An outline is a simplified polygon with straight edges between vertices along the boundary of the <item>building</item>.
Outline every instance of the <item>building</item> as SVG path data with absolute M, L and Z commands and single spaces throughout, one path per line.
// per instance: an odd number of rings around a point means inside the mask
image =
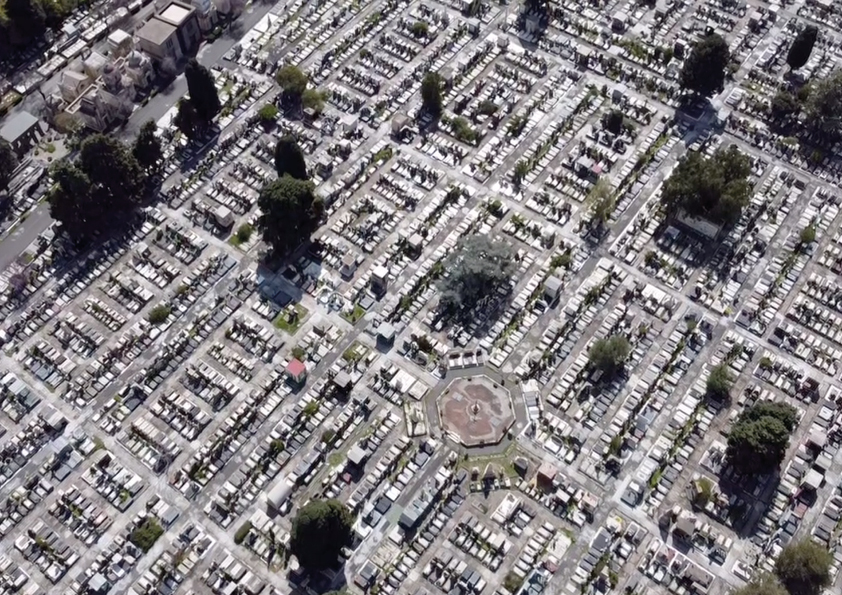
M 133 40 L 131 35 L 121 29 L 117 29 L 110 34 L 107 39 L 109 54 L 115 57 L 121 57 L 130 53 L 134 48 Z
M 22 156 L 28 152 L 30 148 L 38 142 L 43 132 L 39 119 L 30 113 L 25 111 L 20 111 L 9 117 L 5 124 L 0 129 L 0 137 L 11 145 L 12 148 L 18 156 Z
M 159 13 L 153 16 L 137 33 L 140 48 L 154 59 L 159 61 L 170 58 L 176 61 L 187 55 L 191 54 L 198 47 L 201 37 L 196 8 L 179 2 L 171 2 Z
M 290 379 L 297 384 L 302 384 L 306 381 L 307 375 L 307 369 L 305 364 L 295 357 L 287 366 L 286 371 L 287 374 Z
M 294 490 L 294 486 L 290 483 L 286 477 L 283 477 L 276 482 L 276 484 L 267 492 L 266 499 L 268 506 L 276 511 L 280 511 L 283 506 Z

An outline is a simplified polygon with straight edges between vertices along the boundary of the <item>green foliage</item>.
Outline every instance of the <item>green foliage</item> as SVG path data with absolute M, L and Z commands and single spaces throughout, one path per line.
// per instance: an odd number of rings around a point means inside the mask
M 147 171 L 154 169 L 159 164 L 163 157 L 163 152 L 160 140 L 156 137 L 157 126 L 153 120 L 149 120 L 142 126 L 133 146 L 132 153 L 140 166 Z
M 827 141 L 834 141 L 842 138 L 842 92 L 842 71 L 837 71 L 814 84 L 811 89 L 805 104 L 806 122 L 813 130 Z
M 429 33 L 429 27 L 426 22 L 422 21 L 416 21 L 410 28 L 411 34 L 416 37 L 427 37 Z
M 725 71 L 731 58 L 727 43 L 719 34 L 711 34 L 700 40 L 693 48 L 684 63 L 680 76 L 680 83 L 681 87 L 705 97 L 709 97 L 722 91 L 724 87 Z
M 463 117 L 457 117 L 452 120 L 451 124 L 453 128 L 453 135 L 459 140 L 468 144 L 475 144 L 479 138 L 479 134 L 471 126 L 467 119 Z
M 503 586 L 508 592 L 512 593 L 516 593 L 521 587 L 524 581 L 525 580 L 514 572 L 509 572 L 504 578 L 503 582 Z
M 606 224 L 615 208 L 615 203 L 614 194 L 609 182 L 606 178 L 601 177 L 588 194 L 587 201 L 591 208 L 591 223 L 600 228 Z
M 733 385 L 734 380 L 730 372 L 727 364 L 723 363 L 715 367 L 711 370 L 706 383 L 706 396 L 719 401 L 727 400 L 730 396 L 730 391 Z
M 493 101 L 487 100 L 482 100 L 477 107 L 477 112 L 483 115 L 490 116 L 494 114 L 498 111 L 498 107 Z
M 278 114 L 278 110 L 276 106 L 272 103 L 268 103 L 262 106 L 258 112 L 258 116 L 261 122 L 267 124 L 271 124 L 276 122 Z
M 695 503 L 697 506 L 704 507 L 713 499 L 714 493 L 714 485 L 708 478 L 702 477 L 696 482 L 697 492 L 695 496 Z
M 250 240 L 253 233 L 253 227 L 247 223 L 243 223 L 237 230 L 235 236 L 238 244 L 245 244 Z
M 605 129 L 614 134 L 620 134 L 623 128 L 624 118 L 623 113 L 618 110 L 612 110 L 607 112 L 603 118 L 603 125 Z
M 282 99 L 285 104 L 293 106 L 297 106 L 301 104 L 303 94 L 307 88 L 308 82 L 308 78 L 298 67 L 291 65 L 286 65 L 279 70 L 276 76 L 277 81 L 282 89 Z
M 668 211 L 673 212 L 682 209 L 691 215 L 704 218 L 719 223 L 732 223 L 739 219 L 742 210 L 749 202 L 751 187 L 748 178 L 751 172 L 750 160 L 733 145 L 728 148 L 717 150 L 711 158 L 706 160 L 700 152 L 691 152 L 678 164 L 664 184 L 662 194 L 662 200 Z
M 775 573 L 790 595 L 818 595 L 831 583 L 830 570 L 832 562 L 832 555 L 823 547 L 808 538 L 796 543 L 791 543 L 783 549 L 775 564 Z
M 302 106 L 306 109 L 312 109 L 316 114 L 320 114 L 324 109 L 325 93 L 321 92 L 316 89 L 307 89 L 302 93 L 301 100 Z
M 589 363 L 594 369 L 601 370 L 604 374 L 612 375 L 621 370 L 631 351 L 631 347 L 627 339 L 622 335 L 612 335 L 610 337 L 596 340 L 591 347 L 588 353 L 588 359 Z
M 10 180 L 11 182 L 12 175 L 18 164 L 17 156 L 9 143 L 3 139 L 0 139 L 0 192 L 5 191 L 8 187 Z
M 809 59 L 818 36 L 818 29 L 813 25 L 806 25 L 798 34 L 789 50 L 787 57 L 787 62 L 792 70 L 796 70 L 804 66 Z
M 13 45 L 21 47 L 41 37 L 46 32 L 46 13 L 41 3 L 37 0 L 6 0 L 3 8 L 9 24 L 8 34 Z
M 422 110 L 436 119 L 440 117 L 443 111 L 443 97 L 442 95 L 443 81 L 439 74 L 431 71 L 426 73 L 421 83 Z
M 780 583 L 775 576 L 767 573 L 764 573 L 759 576 L 757 576 L 749 583 L 745 586 L 735 591 L 733 595 L 788 595 L 787 591 Z
M 303 152 L 294 137 L 287 135 L 280 138 L 276 145 L 274 155 L 274 160 L 276 171 L 279 177 L 287 175 L 299 180 L 308 180 L 305 158 Z
M 149 551 L 158 539 L 163 535 L 164 531 L 158 522 L 154 517 L 147 516 L 141 523 L 132 530 L 129 536 L 129 541 L 145 553 Z
M 513 180 L 516 187 L 520 187 L 521 183 L 531 170 L 530 164 L 526 159 L 522 159 L 517 161 L 514 168 L 513 176 Z
M 763 402 L 754 405 L 742 412 L 729 433 L 726 452 L 727 461 L 740 473 L 751 475 L 759 475 L 771 473 L 777 469 L 782 461 L 789 443 L 789 438 L 797 423 L 797 411 L 788 404 Z
M 336 437 L 336 431 L 332 429 L 328 429 L 323 432 L 321 437 L 321 441 L 326 444 L 331 444 Z
M 493 240 L 486 235 L 473 235 L 461 240 L 454 251 L 446 259 L 443 269 L 450 272 L 438 282 L 441 293 L 440 305 L 444 312 L 460 317 L 470 311 L 485 297 L 494 295 L 500 288 L 508 284 L 516 268 L 513 248 L 506 242 Z
M 152 324 L 156 325 L 164 323 L 171 313 L 171 307 L 165 304 L 159 304 L 151 309 L 146 319 Z
M 245 521 L 237 530 L 234 535 L 234 544 L 240 545 L 245 539 L 251 530 L 252 528 L 252 523 L 249 521 Z
M 199 120 L 202 124 L 207 125 L 220 110 L 221 106 L 214 80 L 210 70 L 203 66 L 194 58 L 189 60 L 185 69 L 185 76 L 191 103 L 194 107 Z
M 297 557 L 300 565 L 306 570 L 321 570 L 334 566 L 342 549 L 352 544 L 353 538 L 352 528 L 353 518 L 347 507 L 337 500 L 312 500 L 300 509 L 293 520 L 290 535 L 290 552 Z
M 192 102 L 182 98 L 177 105 L 177 111 L 173 120 L 173 123 L 180 132 L 186 137 L 191 140 L 195 138 L 201 127 L 201 122 L 197 112 Z
M 78 240 L 114 228 L 114 220 L 129 213 L 139 205 L 144 183 L 144 175 L 137 161 L 131 152 L 115 138 L 96 133 L 84 140 L 81 146 L 78 165 L 62 162 L 53 167 L 52 175 L 56 185 L 48 196 L 51 216 L 62 224 L 69 235 Z
M 261 211 L 259 224 L 264 240 L 277 252 L 285 254 L 310 237 L 317 227 L 323 213 L 323 202 L 315 196 L 312 182 L 294 178 L 288 174 L 265 185 L 258 196 L 258 205 Z
M 801 109 L 801 105 L 796 96 L 786 91 L 779 91 L 773 98 L 770 104 L 770 116 L 774 123 L 780 126 L 784 126 L 789 123 L 797 116 Z
M 816 238 L 816 229 L 814 225 L 807 225 L 800 233 L 799 237 L 801 245 L 807 245 L 815 242 Z

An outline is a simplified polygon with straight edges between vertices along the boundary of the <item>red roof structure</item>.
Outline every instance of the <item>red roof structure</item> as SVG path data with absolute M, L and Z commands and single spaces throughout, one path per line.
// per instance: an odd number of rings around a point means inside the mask
M 298 359 L 294 357 L 289 363 L 285 371 L 291 376 L 295 378 L 298 378 L 307 371 L 305 364 Z

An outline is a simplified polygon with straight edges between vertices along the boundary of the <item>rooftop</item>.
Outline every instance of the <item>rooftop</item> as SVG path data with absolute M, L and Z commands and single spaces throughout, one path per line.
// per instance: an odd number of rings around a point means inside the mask
M 138 38 L 142 40 L 146 40 L 155 45 L 163 45 L 176 31 L 176 27 L 168 22 L 153 16 L 137 33 Z
M 184 22 L 189 17 L 193 11 L 192 7 L 177 3 L 171 3 L 159 13 L 158 18 L 174 25 L 177 26 Z
M 11 116 L 5 124 L 0 129 L 0 137 L 10 143 L 13 143 L 38 123 L 39 119 L 30 113 L 25 111 L 21 111 Z

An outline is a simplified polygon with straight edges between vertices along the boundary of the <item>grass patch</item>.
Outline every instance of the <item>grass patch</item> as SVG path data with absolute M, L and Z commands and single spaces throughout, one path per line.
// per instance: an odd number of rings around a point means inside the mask
M 294 306 L 285 308 L 274 321 L 273 325 L 291 335 L 294 335 L 300 328 L 308 315 L 308 311 L 302 304 L 295 304 Z
M 154 517 L 146 517 L 142 523 L 133 529 L 129 536 L 129 541 L 145 553 L 149 551 L 157 540 L 163 535 L 164 531 L 158 522 Z
M 343 312 L 341 315 L 343 318 L 352 324 L 354 324 L 362 318 L 365 314 L 365 310 L 359 304 L 355 304 L 352 312 Z
M 246 521 L 238 528 L 234 536 L 234 543 L 238 545 L 242 543 L 245 539 L 252 528 L 252 525 L 250 521 Z
M 342 358 L 350 363 L 354 363 L 362 359 L 364 353 L 364 349 L 362 345 L 356 340 L 352 345 L 348 347 L 342 355 Z
M 493 464 L 496 468 L 501 470 L 507 477 L 516 478 L 519 476 L 513 465 L 513 461 L 516 455 L 516 444 L 513 442 L 504 452 L 498 455 L 479 457 L 473 457 L 463 458 L 458 461 L 457 468 L 463 468 L 470 472 L 471 468 L 478 467 L 481 475 L 488 464 Z

